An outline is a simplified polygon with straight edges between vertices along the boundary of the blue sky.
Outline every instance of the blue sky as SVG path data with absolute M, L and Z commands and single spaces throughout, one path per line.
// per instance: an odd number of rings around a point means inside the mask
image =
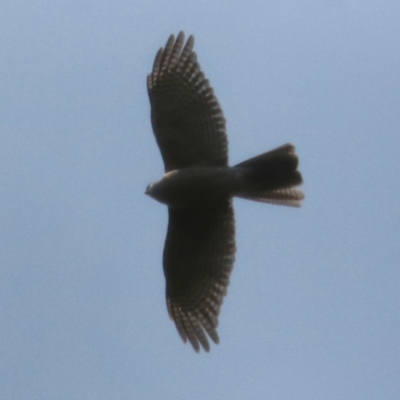
M 190 1 L 14 0 L 0 6 L 0 171 L 0 398 L 9 400 L 132 399 L 254 399 L 397 400 L 400 392 L 400 185 L 399 181 L 400 117 L 400 2 L 393 0 Z M 235 200 L 238 252 L 230 286 L 222 310 L 219 331 L 222 342 L 208 353 L 197 354 L 181 341 L 166 311 L 161 259 L 167 222 L 167 209 L 144 195 L 146 185 L 162 176 L 163 164 L 151 130 L 145 80 L 158 47 L 162 47 L 170 34 L 182 30 L 195 35 L 197 56 L 221 103 L 226 118 L 232 165 L 289 141 L 296 146 L 304 179 L 305 202 L 301 210 Z

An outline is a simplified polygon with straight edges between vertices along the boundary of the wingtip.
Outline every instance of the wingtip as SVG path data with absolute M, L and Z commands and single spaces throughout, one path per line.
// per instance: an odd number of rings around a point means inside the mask
M 178 39 L 183 41 L 185 37 L 185 34 L 183 30 L 182 30 L 178 33 L 177 37 L 177 41 Z

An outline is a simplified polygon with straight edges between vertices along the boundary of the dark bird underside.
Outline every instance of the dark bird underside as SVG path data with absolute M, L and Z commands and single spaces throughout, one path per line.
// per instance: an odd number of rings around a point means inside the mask
M 152 73 L 148 76 L 147 83 L 151 107 L 151 117 L 154 133 L 164 161 L 166 175 L 159 181 L 149 186 L 146 193 L 169 206 L 169 222 L 163 257 L 168 311 L 184 341 L 189 340 L 195 350 L 199 352 L 200 346 L 209 351 L 209 338 L 218 343 L 217 325 L 221 306 L 228 287 L 235 256 L 235 229 L 232 196 L 258 201 L 299 207 L 304 195 L 293 187 L 301 184 L 302 178 L 297 170 L 298 160 L 292 145 L 288 144 L 241 163 L 233 167 L 228 167 L 228 148 L 223 113 L 208 81 L 201 70 L 193 51 L 194 39 L 191 35 L 184 45 L 184 35 L 181 31 L 176 39 L 171 35 L 164 49 L 160 49 L 155 59 Z

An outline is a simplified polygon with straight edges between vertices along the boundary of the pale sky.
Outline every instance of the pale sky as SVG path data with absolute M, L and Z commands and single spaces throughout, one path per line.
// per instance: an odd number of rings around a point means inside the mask
M 190 1 L 12 0 L 0 6 L 0 192 L 0 398 L 7 400 L 154 400 L 220 399 L 225 400 L 398 400 L 400 391 L 400 111 L 400 1 L 391 0 L 304 0 Z M 297 147 L 306 198 L 301 210 L 235 200 L 238 251 L 231 282 L 220 316 L 220 345 L 213 345 L 210 353 L 196 354 L 188 344 L 183 344 L 167 314 L 162 259 L 168 209 L 143 194 L 147 184 L 163 176 L 163 164 L 151 130 L 146 82 L 155 54 L 171 34 L 182 30 L 195 36 L 197 57 L 219 100 L 227 120 L 231 165 L 290 141 Z

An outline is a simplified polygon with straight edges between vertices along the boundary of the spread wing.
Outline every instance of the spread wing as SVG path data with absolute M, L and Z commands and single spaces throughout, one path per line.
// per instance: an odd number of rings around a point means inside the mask
M 164 48 L 160 49 L 154 61 L 153 70 L 147 79 L 147 84 L 151 107 L 151 116 L 154 133 L 163 158 L 166 172 L 171 170 L 194 166 L 226 166 L 228 162 L 227 136 L 225 130 L 225 121 L 222 111 L 216 98 L 196 59 L 196 54 L 193 50 L 194 39 L 191 35 L 183 47 L 184 35 L 181 31 L 176 39 L 171 35 Z
M 167 283 L 166 292 L 168 309 L 170 316 L 175 322 L 178 332 L 185 343 L 188 339 L 195 350 L 199 351 L 200 345 L 209 352 L 209 345 L 206 333 L 217 344 L 219 340 L 216 329 L 218 324 L 218 317 L 223 300 L 226 293 L 235 256 L 235 229 L 233 208 L 230 201 L 216 207 L 210 208 L 169 208 L 169 222 L 164 251 L 164 271 Z

